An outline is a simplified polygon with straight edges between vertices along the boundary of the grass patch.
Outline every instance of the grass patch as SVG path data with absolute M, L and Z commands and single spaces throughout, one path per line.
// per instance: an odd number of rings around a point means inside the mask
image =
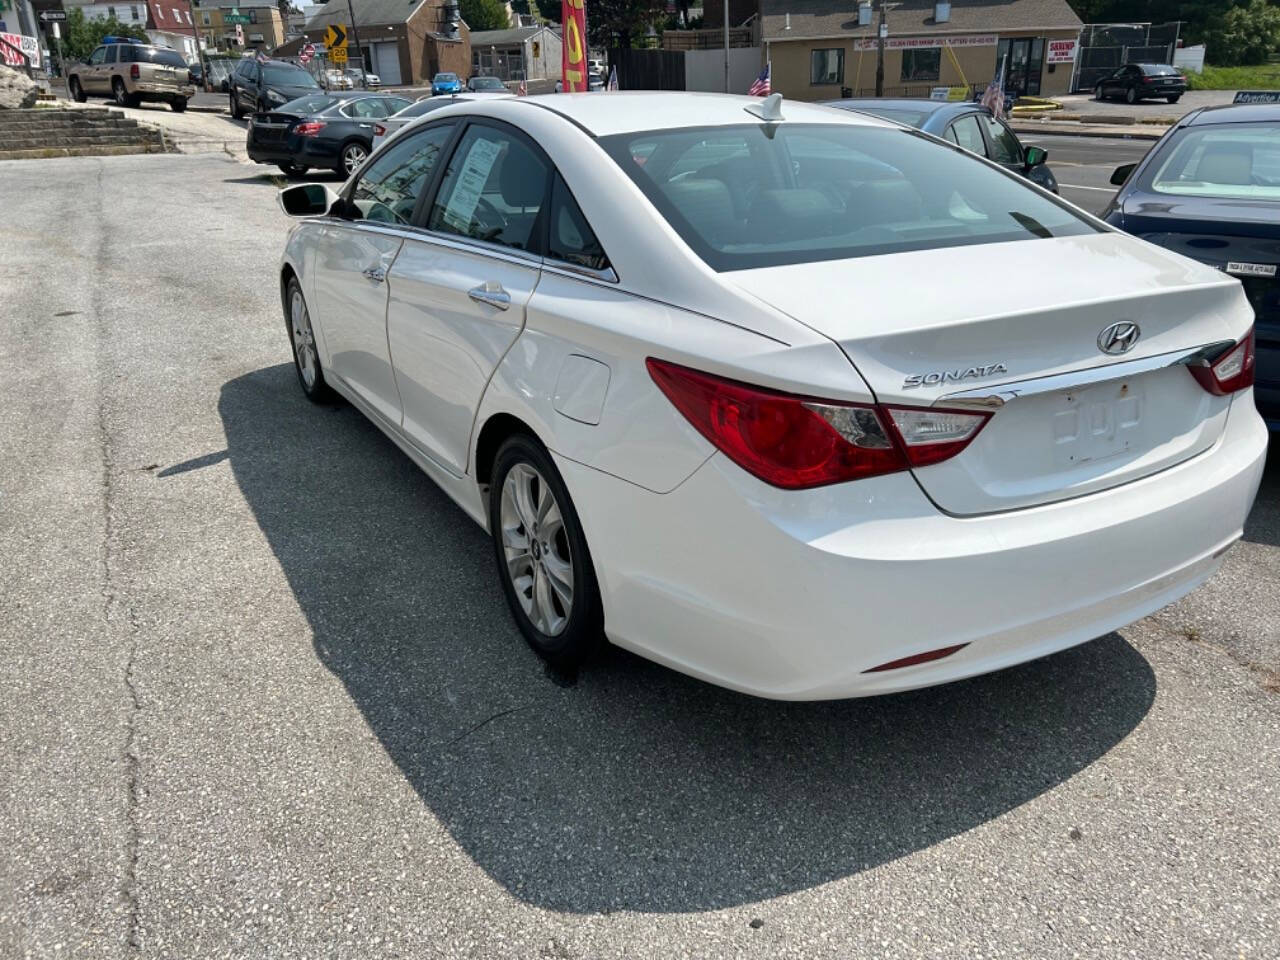
M 1268 63 L 1263 65 L 1225 68 L 1206 65 L 1201 74 L 1186 73 L 1190 89 L 1199 90 L 1280 89 L 1280 63 Z

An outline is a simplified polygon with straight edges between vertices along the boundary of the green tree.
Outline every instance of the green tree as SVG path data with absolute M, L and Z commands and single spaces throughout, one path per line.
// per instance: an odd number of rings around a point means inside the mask
M 1254 0 L 1247 6 L 1235 6 L 1226 11 L 1220 22 L 1209 29 L 1206 36 L 1206 60 L 1217 66 L 1239 66 L 1265 63 L 1270 53 L 1280 47 L 1280 9 L 1264 0 Z
M 544 20 L 556 23 L 560 23 L 562 18 L 562 0 L 534 0 L 536 6 L 539 14 Z
M 618 47 L 630 47 L 633 39 L 644 35 L 650 25 L 660 26 L 666 20 L 666 3 L 662 0 L 591 0 L 586 4 L 589 46 L 599 49 Z
M 511 24 L 504 5 L 500 0 L 461 0 L 459 5 L 462 18 L 472 32 L 479 31 L 507 29 Z
M 68 11 L 67 20 L 63 29 L 62 49 L 65 58 L 69 60 L 85 60 L 106 36 L 125 36 L 148 42 L 148 37 L 141 26 L 122 23 L 113 17 L 89 20 L 84 15 L 83 8 L 73 7 Z

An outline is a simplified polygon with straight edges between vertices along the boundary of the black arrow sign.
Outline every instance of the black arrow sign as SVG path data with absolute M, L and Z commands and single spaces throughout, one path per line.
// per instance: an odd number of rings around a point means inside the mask
M 345 26 L 334 24 L 328 27 L 333 36 L 333 42 L 328 45 L 331 47 L 338 47 L 345 46 L 347 42 Z

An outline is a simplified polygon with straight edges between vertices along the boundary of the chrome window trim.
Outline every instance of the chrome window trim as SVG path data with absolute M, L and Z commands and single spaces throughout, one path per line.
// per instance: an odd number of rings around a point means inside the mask
M 543 260 L 543 269 L 555 274 L 587 279 L 610 284 L 619 284 L 620 280 L 616 272 L 610 267 L 603 270 L 599 270 L 548 257 Z
M 1202 366 L 1234 344 L 1230 341 L 1221 341 L 1192 349 L 1177 351 L 1075 371 L 976 388 L 939 397 L 931 405 L 935 407 L 954 407 L 987 410 L 997 409 L 1006 403 L 1020 397 L 1041 395 L 1128 378 L 1172 366 Z
M 407 239 L 430 242 L 443 247 L 464 252 L 482 254 L 526 266 L 542 267 L 543 260 L 540 256 L 513 248 L 436 232 L 412 225 L 393 225 L 367 220 L 347 220 L 340 218 L 329 218 L 331 222 L 355 228 Z

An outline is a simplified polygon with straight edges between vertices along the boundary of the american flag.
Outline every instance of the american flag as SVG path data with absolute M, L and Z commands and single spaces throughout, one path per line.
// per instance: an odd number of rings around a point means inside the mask
M 517 89 L 517 96 L 527 96 L 527 85 L 526 80 L 522 79 L 521 80 Z
M 1003 88 L 1005 69 L 1005 59 L 1002 59 L 997 74 L 988 85 L 980 101 L 996 118 L 1002 118 L 1004 113 L 1004 93 Z
M 611 68 L 607 89 L 610 91 L 616 91 L 619 89 L 616 66 Z
M 770 95 L 771 91 L 771 66 L 768 61 L 765 67 L 753 83 L 748 91 L 748 95 L 764 97 Z

